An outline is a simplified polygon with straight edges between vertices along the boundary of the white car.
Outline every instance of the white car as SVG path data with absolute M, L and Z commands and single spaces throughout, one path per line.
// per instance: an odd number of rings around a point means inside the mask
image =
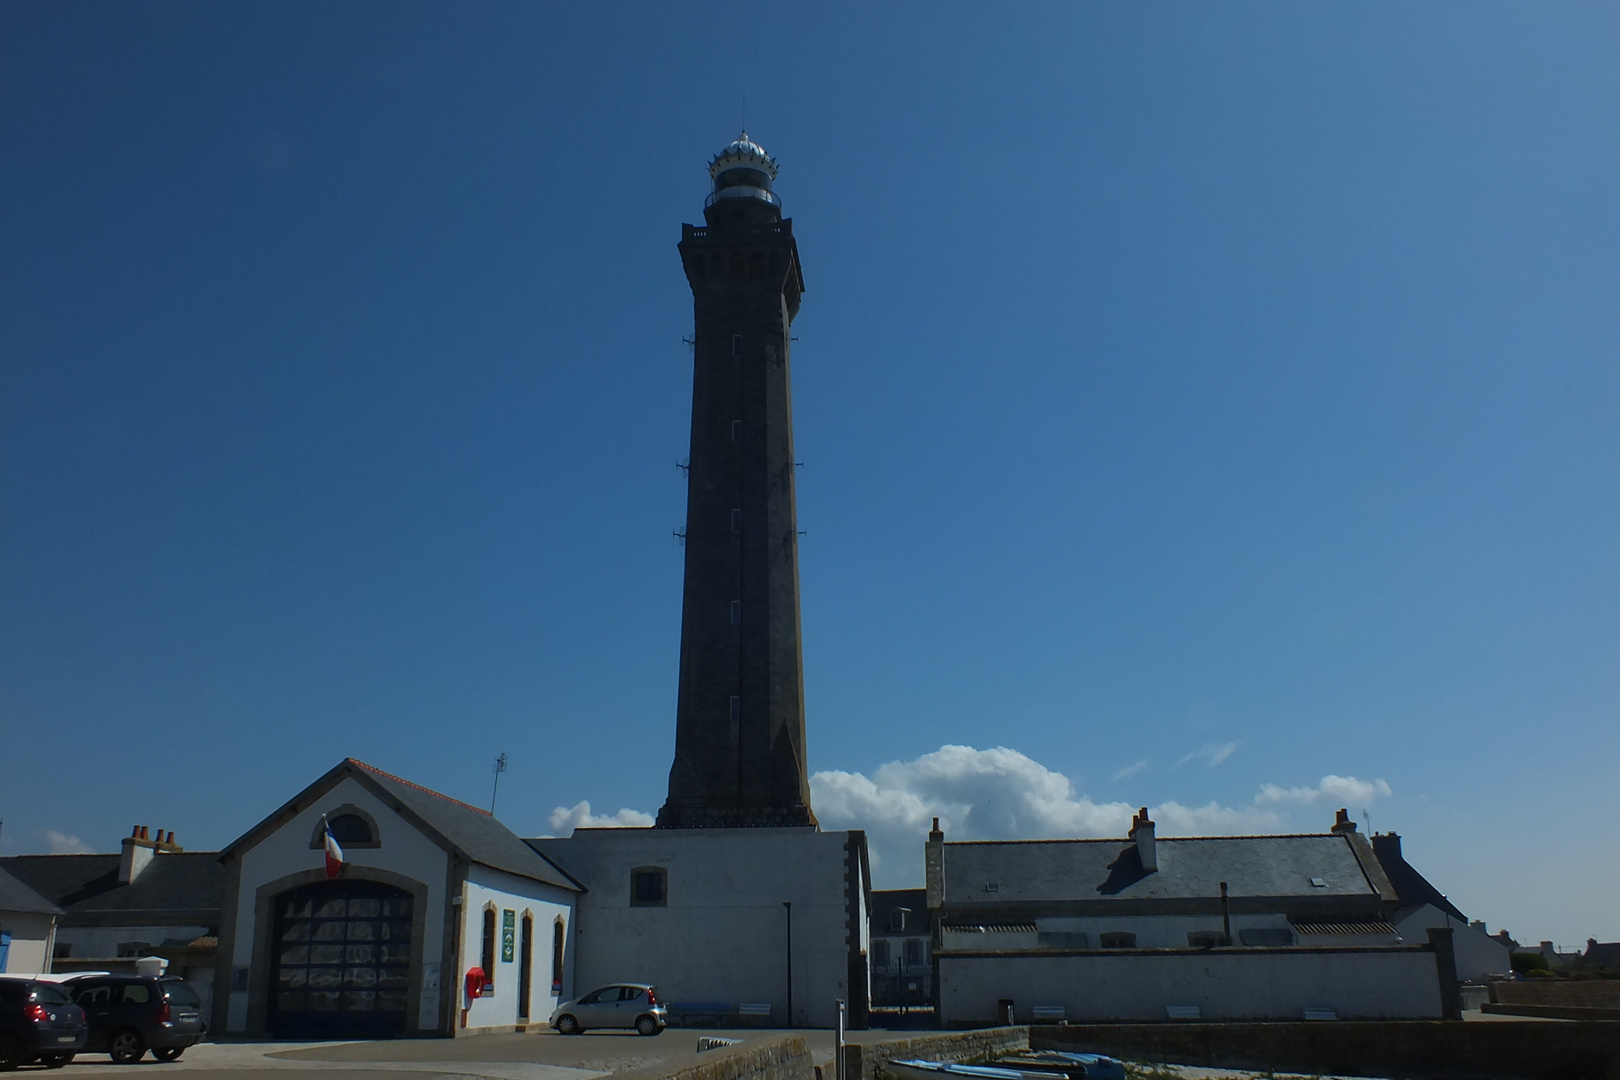
M 561 1034 L 572 1035 L 591 1029 L 614 1028 L 635 1030 L 642 1035 L 650 1036 L 659 1034 L 667 1024 L 667 1009 L 658 999 L 655 987 L 644 984 L 615 984 L 599 988 L 572 1000 L 561 1003 L 552 1014 L 549 1025 Z

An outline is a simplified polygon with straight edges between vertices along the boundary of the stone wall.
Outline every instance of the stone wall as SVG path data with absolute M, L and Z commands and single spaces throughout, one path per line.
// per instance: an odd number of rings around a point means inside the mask
M 863 1044 L 850 1044 L 845 1047 L 845 1080 L 882 1080 L 889 1075 L 883 1067 L 889 1060 L 917 1058 L 954 1063 L 977 1061 L 1028 1049 L 1028 1028 L 1024 1027 L 998 1027 Z
M 1620 980 L 1524 980 L 1520 981 L 1495 981 L 1490 984 L 1491 1002 L 1499 1004 L 1620 1009 Z
M 1031 1048 L 1103 1053 L 1127 1059 L 1195 1066 L 1324 1075 L 1483 1080 L 1620 1080 L 1620 1023 L 1542 1021 L 1490 1022 L 1394 1021 L 1243 1023 L 1168 1023 L 1031 1027 L 1029 1036 Z
M 815 1080 L 815 1071 L 806 1040 L 800 1035 L 744 1043 L 735 1047 L 704 1052 L 689 1059 L 689 1064 L 678 1067 L 667 1061 L 613 1074 L 615 1080 Z

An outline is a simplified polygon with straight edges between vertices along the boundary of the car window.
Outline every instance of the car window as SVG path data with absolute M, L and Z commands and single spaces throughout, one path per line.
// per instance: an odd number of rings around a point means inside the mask
M 165 1001 L 172 1005 L 194 1007 L 201 1007 L 201 1000 L 197 993 L 187 982 L 165 982 L 161 987 Z
M 641 996 L 642 992 L 639 988 L 628 986 L 621 988 L 620 1001 L 631 1001 L 635 1000 Z
M 34 986 L 29 998 L 30 1003 L 43 1004 L 70 1004 L 71 1000 L 61 987 L 51 984 L 45 984 L 41 983 Z
M 602 1002 L 605 999 L 612 1000 L 616 998 L 609 993 L 617 988 L 609 988 L 599 989 L 590 993 L 579 999 L 579 1004 L 594 1004 Z
M 76 1002 L 82 1006 L 108 1004 L 111 998 L 111 988 L 105 984 L 92 985 L 76 987 L 71 990 L 71 994 Z
M 143 983 L 129 983 L 124 985 L 121 1000 L 122 1004 L 143 1004 L 149 1002 L 151 997 L 149 988 Z

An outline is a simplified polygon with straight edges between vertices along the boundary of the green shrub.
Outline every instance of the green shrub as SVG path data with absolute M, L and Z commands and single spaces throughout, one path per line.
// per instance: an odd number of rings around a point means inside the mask
M 1550 972 L 1550 965 L 1546 957 L 1539 953 L 1524 951 L 1512 952 L 1510 959 L 1512 970 L 1522 974 L 1528 974 L 1534 971 L 1541 971 Z

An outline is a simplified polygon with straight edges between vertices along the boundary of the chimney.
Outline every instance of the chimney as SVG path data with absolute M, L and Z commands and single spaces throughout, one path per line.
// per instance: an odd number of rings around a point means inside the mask
M 156 843 L 147 838 L 148 829 L 144 826 L 135 826 L 130 836 L 123 839 L 119 872 L 119 885 L 127 885 L 136 880 L 155 856 L 157 847 Z
M 1147 872 L 1157 871 L 1156 852 L 1155 823 L 1149 819 L 1147 808 L 1143 806 L 1138 815 L 1134 816 L 1128 838 L 1135 842 L 1143 870 Z
M 944 835 L 939 826 L 939 818 L 935 817 L 925 847 L 925 869 L 927 904 L 930 910 L 936 910 L 943 906 L 944 898 L 943 849 Z
M 1353 833 L 1357 831 L 1356 823 L 1349 816 L 1346 808 L 1339 808 L 1336 813 L 1336 820 L 1330 832 L 1337 834 Z

